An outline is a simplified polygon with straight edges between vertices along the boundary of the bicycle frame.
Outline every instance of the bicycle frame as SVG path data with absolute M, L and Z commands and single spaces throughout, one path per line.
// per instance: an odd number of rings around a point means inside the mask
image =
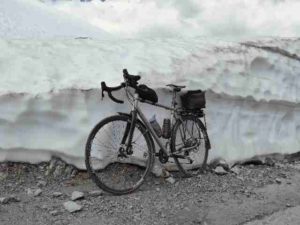
M 130 127 L 129 136 L 129 145 L 131 145 L 131 141 L 133 136 L 133 130 L 135 126 L 135 122 L 138 115 L 146 127 L 148 131 L 150 131 L 151 134 L 155 141 L 159 146 L 162 151 L 163 151 L 165 155 L 170 156 L 167 149 L 166 148 L 154 130 L 152 126 L 146 117 L 143 113 L 139 106 L 139 102 L 141 102 L 137 94 L 134 94 L 134 99 L 132 113 L 132 122 Z M 153 105 L 157 107 L 163 108 L 167 110 L 171 111 L 171 124 L 172 124 L 176 114 L 176 94 L 174 91 L 172 99 L 172 106 L 174 107 L 171 107 L 156 103 L 154 104 L 151 102 L 146 101 L 142 101 L 142 103 L 145 103 Z

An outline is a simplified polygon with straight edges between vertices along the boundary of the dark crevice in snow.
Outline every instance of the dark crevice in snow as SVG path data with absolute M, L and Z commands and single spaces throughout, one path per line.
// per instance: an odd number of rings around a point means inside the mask
M 300 62 L 300 56 L 294 53 L 292 53 L 284 49 L 278 47 L 270 46 L 261 46 L 251 43 L 242 43 L 242 45 L 249 47 L 258 48 L 256 49 L 261 49 L 274 53 L 279 54 L 283 56 L 287 57 L 291 59 L 296 60 Z

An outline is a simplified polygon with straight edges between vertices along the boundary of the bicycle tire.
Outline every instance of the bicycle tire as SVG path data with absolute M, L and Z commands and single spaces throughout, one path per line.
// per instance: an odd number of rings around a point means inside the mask
M 107 192 L 117 195 L 127 194 L 132 192 L 141 186 L 152 169 L 154 161 L 154 157 L 153 142 L 144 125 L 138 120 L 136 122 L 134 135 L 139 134 L 143 139 L 138 143 L 143 144 L 146 149 L 142 157 L 141 156 L 142 152 L 136 151 L 140 149 L 133 149 L 132 155 L 126 155 L 131 159 L 125 158 L 125 162 L 121 162 L 118 155 L 116 160 L 108 163 L 105 159 L 113 159 L 117 156 L 113 155 L 118 153 L 118 146 L 113 143 L 108 143 L 112 146 L 104 145 L 100 140 L 101 149 L 93 153 L 93 143 L 95 140 L 99 141 L 96 136 L 100 134 L 100 138 L 104 138 L 105 134 L 105 128 L 110 126 L 115 127 L 114 122 L 126 124 L 131 120 L 131 116 L 121 115 L 113 115 L 115 116 L 108 117 L 99 122 L 92 130 L 89 135 L 87 140 L 85 152 L 85 162 L 87 170 L 91 178 L 98 187 Z M 116 179 L 117 171 L 113 169 L 112 173 L 105 170 L 111 166 L 111 164 L 117 164 L 120 166 L 124 167 L 123 172 L 136 172 L 136 174 L 130 174 L 131 177 L 127 177 L 125 173 L 121 174 L 121 181 L 125 183 L 129 182 L 129 179 L 139 175 L 138 179 L 128 187 L 120 188 L 112 187 L 112 180 Z M 100 164 L 101 158 L 95 158 L 101 155 L 105 154 L 104 148 L 109 148 L 110 148 L 111 155 L 102 158 L 102 164 L 96 168 L 92 163 L 92 159 Z M 136 136 L 133 137 L 132 145 L 138 147 Z M 110 136 L 116 139 L 117 133 L 111 133 L 106 138 Z M 122 137 L 122 130 L 117 129 Z M 143 159 L 146 155 L 147 158 L 144 164 Z M 104 177 L 108 177 L 108 181 L 104 181 Z M 137 154 L 140 158 L 137 164 L 137 156 Z M 131 161 L 132 159 L 136 160 L 135 164 Z M 132 170 L 134 166 L 136 171 Z M 137 174 L 137 172 L 141 172 L 141 174 Z
M 179 130 L 183 123 L 189 121 L 193 122 L 192 123 L 197 125 L 199 129 L 198 131 L 200 131 L 197 138 L 199 138 L 200 145 L 203 149 L 204 150 L 199 153 L 202 153 L 203 159 L 199 159 L 202 161 L 200 165 L 196 164 L 200 162 L 195 162 L 195 165 L 185 165 L 188 160 L 187 159 L 183 159 L 179 157 L 173 156 L 174 160 L 177 165 L 179 170 L 183 175 L 185 177 L 190 177 L 198 174 L 197 173 L 194 169 L 198 169 L 198 171 L 201 171 L 205 169 L 207 164 L 207 160 L 209 151 L 209 141 L 205 126 L 203 124 L 201 120 L 194 116 L 185 116 L 180 119 L 177 120 L 174 126 L 171 136 L 171 152 L 174 154 L 180 149 L 175 147 L 180 145 L 175 142 L 178 140 L 178 135 L 182 136 L 179 132 L 183 132 Z M 186 156 L 183 151 L 182 154 L 178 154 L 178 156 Z M 188 143 L 184 143 L 185 148 L 187 144 Z M 189 156 L 191 159 L 190 155 Z M 195 157 L 197 156 L 196 154 Z

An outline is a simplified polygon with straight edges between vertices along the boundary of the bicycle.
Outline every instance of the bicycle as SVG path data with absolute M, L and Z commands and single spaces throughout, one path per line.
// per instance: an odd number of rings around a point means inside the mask
M 172 88 L 172 101 L 171 106 L 166 106 L 158 103 L 158 98 L 156 92 L 152 89 L 142 84 L 137 84 L 141 77 L 134 75 L 130 75 L 125 68 L 123 72 L 124 81 L 118 87 L 110 87 L 106 86 L 105 82 L 101 82 L 102 97 L 106 91 L 110 99 L 117 103 L 123 104 L 125 102 L 114 97 L 111 92 L 117 91 L 124 88 L 128 102 L 132 105 L 132 109 L 130 113 L 117 112 L 118 114 L 106 118 L 101 121 L 93 128 L 88 137 L 85 152 L 85 161 L 87 170 L 91 178 L 97 186 L 107 192 L 118 195 L 131 193 L 142 185 L 145 179 L 153 167 L 155 156 L 163 165 L 173 159 L 181 173 L 187 177 L 193 176 L 206 167 L 208 152 L 210 148 L 210 142 L 207 133 L 205 117 L 203 110 L 205 106 L 204 92 L 190 91 L 182 99 L 182 104 L 186 107 L 178 107 L 177 98 L 177 94 L 186 86 L 180 86 L 172 84 L 166 86 Z M 144 103 L 165 109 L 171 112 L 171 118 L 166 120 L 166 126 L 170 128 L 164 132 L 163 137 L 166 141 L 164 144 L 158 129 L 149 122 L 139 107 L 139 103 Z M 195 105 L 199 92 L 200 94 L 200 106 Z M 155 142 L 160 150 L 156 153 L 155 147 Z M 204 119 L 204 125 L 201 119 L 202 116 Z M 194 98 L 194 103 L 190 100 Z M 203 148 L 200 152 L 200 147 Z

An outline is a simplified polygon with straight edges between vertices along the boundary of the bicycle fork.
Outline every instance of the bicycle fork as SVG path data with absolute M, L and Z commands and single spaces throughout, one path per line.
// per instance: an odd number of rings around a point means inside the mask
M 130 114 L 131 118 L 127 122 L 123 138 L 122 137 L 121 144 L 119 150 L 119 157 L 123 157 L 127 158 L 127 155 L 131 155 L 133 153 L 132 148 L 132 141 L 134 133 L 135 126 L 136 124 L 137 113 L 134 109 Z

